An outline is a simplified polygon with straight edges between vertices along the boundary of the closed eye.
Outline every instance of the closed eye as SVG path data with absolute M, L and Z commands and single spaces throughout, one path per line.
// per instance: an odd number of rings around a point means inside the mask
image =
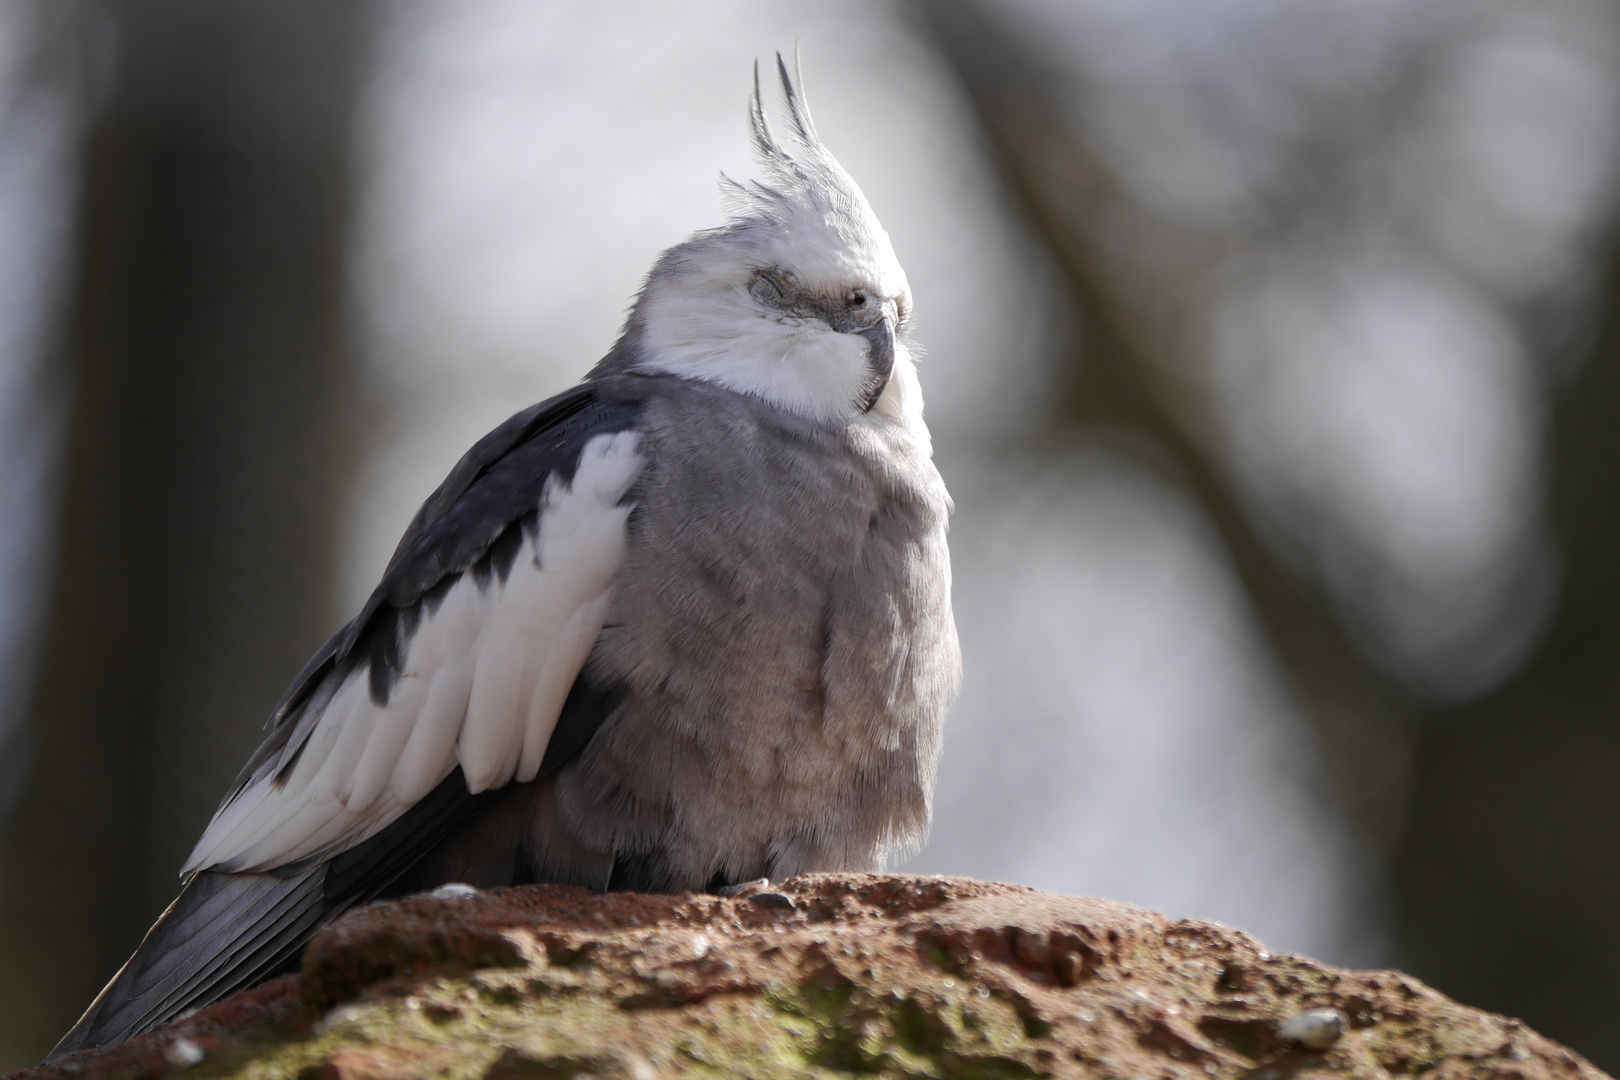
M 778 307 L 786 306 L 795 295 L 795 291 L 785 275 L 773 270 L 760 269 L 754 272 L 749 288 L 750 295 L 759 302 Z

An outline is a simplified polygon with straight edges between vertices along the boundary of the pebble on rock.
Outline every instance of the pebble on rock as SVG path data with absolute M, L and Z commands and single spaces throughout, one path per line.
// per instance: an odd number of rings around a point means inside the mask
M 1280 1026 L 1277 1033 L 1280 1038 L 1311 1050 L 1324 1050 L 1330 1047 L 1341 1037 L 1347 1026 L 1346 1015 L 1335 1009 L 1313 1009 L 1297 1015 Z
M 438 899 L 454 899 L 465 898 L 477 895 L 479 891 L 476 887 L 461 882 L 454 882 L 441 885 L 432 890 L 429 895 Z
M 205 1052 L 198 1044 L 189 1039 L 181 1037 L 168 1044 L 164 1050 L 164 1056 L 172 1066 L 182 1069 L 197 1065 L 205 1058 Z
M 1021 930 L 1016 933 L 1015 949 L 1017 955 L 1026 965 L 1040 967 L 1049 962 L 1051 958 L 1051 948 L 1048 935 L 1042 931 Z
M 795 910 L 797 906 L 793 899 L 785 894 L 776 892 L 764 892 L 754 894 L 748 898 L 756 905 L 768 908 L 787 910 Z

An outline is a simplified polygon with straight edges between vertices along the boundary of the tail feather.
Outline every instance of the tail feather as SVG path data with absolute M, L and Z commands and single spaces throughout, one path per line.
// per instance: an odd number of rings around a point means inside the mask
M 205 1004 L 259 980 L 297 951 L 329 909 L 323 896 L 324 867 L 313 868 L 296 877 L 279 878 L 266 874 L 238 875 L 206 872 L 195 875 L 146 936 L 138 949 L 51 1053 L 49 1061 L 80 1049 L 106 1045 L 139 1034 L 194 1006 Z
M 459 767 L 402 817 L 370 839 L 331 859 L 291 874 L 200 872 L 193 876 L 128 961 L 46 1059 L 50 1061 L 72 1052 L 119 1042 L 163 1024 L 187 1009 L 202 1006 L 264 979 L 296 955 L 323 924 L 351 906 L 375 897 L 459 824 L 488 805 L 498 792 L 470 793 Z
M 172 913 L 166 915 L 163 923 L 176 922 L 167 940 L 144 942 L 132 974 L 138 973 L 142 982 L 155 989 L 162 987 L 167 996 L 183 995 L 201 981 L 216 974 L 235 960 L 231 949 L 220 949 L 221 942 L 232 942 L 243 932 L 251 933 L 266 915 L 272 918 L 287 901 L 300 895 L 299 889 L 288 890 L 285 883 L 267 875 L 252 875 L 229 879 L 219 873 L 198 875 L 182 894 Z
M 323 900 L 320 871 L 316 870 L 292 879 L 260 878 L 241 900 L 242 912 L 226 912 L 192 939 L 196 946 L 188 957 L 171 964 L 160 985 L 166 990 L 140 1016 L 135 1031 L 114 1036 L 119 1039 L 162 1023 L 188 1008 L 205 1004 L 262 979 L 301 948 L 316 927 L 333 912 Z M 229 899 L 234 891 L 226 887 L 216 894 L 216 901 Z M 210 874 L 207 876 L 239 880 L 236 875 Z M 220 950 L 213 956 L 207 954 L 210 947 Z

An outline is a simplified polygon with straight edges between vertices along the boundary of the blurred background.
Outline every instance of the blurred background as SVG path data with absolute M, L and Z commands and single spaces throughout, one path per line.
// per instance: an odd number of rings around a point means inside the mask
M 932 843 L 906 870 L 987 877 L 1124 900 L 1249 929 L 1269 945 L 1352 966 L 1399 965 L 1463 1001 L 1521 1017 L 1612 1071 L 1620 1067 L 1620 281 L 1620 7 L 1597 0 L 950 0 L 553 4 L 527 0 L 0 0 L 0 1070 L 35 1062 L 74 1019 L 177 890 L 176 870 L 301 662 L 369 593 L 404 523 L 470 442 L 507 415 L 576 381 L 611 344 L 629 299 L 657 251 L 719 220 L 716 175 L 752 176 L 743 117 L 752 61 L 800 43 L 818 127 L 888 226 L 914 287 L 930 428 L 957 505 L 951 540 L 967 683 L 948 724 Z

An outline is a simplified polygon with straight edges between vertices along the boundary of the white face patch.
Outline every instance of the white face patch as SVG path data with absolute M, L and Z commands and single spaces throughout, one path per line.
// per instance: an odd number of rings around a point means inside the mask
M 863 413 L 874 376 L 869 339 L 859 334 L 835 330 L 825 317 L 807 313 L 789 301 L 778 307 L 750 288 L 760 270 L 778 270 L 792 277 L 797 296 L 842 298 L 856 290 L 909 307 L 909 288 L 885 236 L 881 244 L 847 242 L 841 231 L 790 232 L 804 250 L 795 255 L 771 222 L 747 222 L 700 235 L 665 254 L 647 282 L 634 314 L 641 325 L 635 369 L 699 379 L 760 398 L 787 411 L 824 424 L 842 424 Z M 895 340 L 895 370 L 905 367 L 910 378 L 877 413 L 912 426 L 921 424 L 921 400 L 903 339 Z M 838 260 L 828 249 L 845 242 Z M 909 403 L 903 410 L 895 402 L 900 396 Z
M 675 293 L 648 297 L 641 368 L 707 381 L 760 398 L 798 415 L 829 424 L 859 413 L 872 376 L 866 339 L 838 332 L 819 319 L 787 316 L 763 308 L 740 287 L 713 295 Z

